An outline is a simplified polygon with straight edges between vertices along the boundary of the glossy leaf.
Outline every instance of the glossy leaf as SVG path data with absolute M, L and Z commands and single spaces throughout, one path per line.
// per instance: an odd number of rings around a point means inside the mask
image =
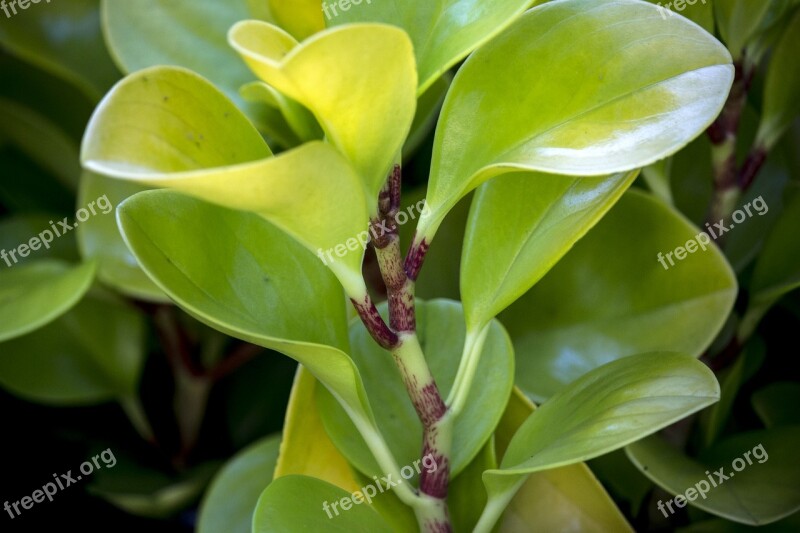
M 375 482 L 372 478 L 359 475 L 335 446 L 325 431 L 317 403 L 318 396 L 324 392 L 320 384 L 304 367 L 300 366 L 296 375 L 284 427 L 284 436 L 281 446 L 281 451 L 275 473 L 275 479 L 290 475 L 306 475 L 335 485 L 352 493 L 365 486 Z M 401 502 L 394 493 L 386 492 L 372 500 L 372 506 L 394 530 L 400 532 L 415 528 L 417 522 L 411 509 Z
M 657 353 L 627 357 L 607 364 L 578 379 L 531 414 L 514 435 L 504 455 L 499 469 L 484 472 L 484 479 L 489 495 L 488 512 L 484 516 L 475 531 L 487 531 L 499 514 L 523 484 L 528 474 L 584 461 L 622 447 L 703 408 L 719 399 L 719 387 L 713 374 L 706 366 L 687 355 L 671 353 Z
M 374 342 L 360 321 L 353 321 L 350 328 L 351 354 L 364 379 L 365 387 L 376 414 L 377 425 L 401 467 L 420 459 L 420 444 L 422 440 L 422 427 L 391 356 Z M 470 463 L 489 438 L 500 417 L 513 384 L 513 353 L 509 340 L 500 324 L 492 322 L 477 371 L 481 379 L 475 381 L 465 407 L 455 424 L 453 440 L 459 444 L 453 451 L 450 463 L 451 475 L 455 476 Z M 463 311 L 458 303 L 446 300 L 417 302 L 417 327 L 421 345 L 443 398 L 448 395 L 457 371 L 465 337 Z M 330 395 L 322 394 L 319 399 L 322 418 L 326 429 L 337 447 L 359 471 L 368 476 L 382 473 L 372 458 L 363 440 L 348 419 L 346 414 Z M 386 311 L 386 304 L 378 308 Z
M 696 489 L 696 484 L 710 476 L 717 486 L 710 486 L 704 499 L 697 494 L 688 503 L 705 511 L 743 524 L 760 525 L 771 523 L 800 510 L 800 466 L 796 459 L 796 451 L 800 445 L 800 428 L 792 426 L 742 434 L 722 442 L 706 452 L 697 460 L 687 457 L 656 435 L 627 447 L 628 455 L 644 474 L 671 494 L 686 494 L 688 488 Z M 719 478 L 718 471 L 729 479 Z
M 527 473 L 568 464 L 598 456 L 623 446 L 672 423 L 719 400 L 719 386 L 712 372 L 702 363 L 686 355 L 663 352 L 626 357 L 602 366 L 577 380 L 545 403 L 527 419 L 514 436 L 501 462 L 502 471 L 508 473 Z
M 410 128 L 410 131 L 403 147 L 403 159 L 406 160 L 416 152 L 434 129 L 437 121 L 442 104 L 452 81 L 452 76 L 446 75 L 436 80 L 418 99 L 415 116 Z
M 373 24 L 356 25 L 328 30 L 300 44 L 286 32 L 270 24 L 256 21 L 238 23 L 230 30 L 229 41 L 257 76 L 287 96 L 305 106 L 315 115 L 327 137 L 352 163 L 363 181 L 373 215 L 376 211 L 377 195 L 399 154 L 411 126 L 415 109 L 416 74 L 411 43 L 405 33 L 389 26 Z
M 800 91 L 800 65 L 797 60 L 796 53 L 800 45 L 800 11 L 795 11 L 772 54 L 766 80 L 762 117 L 757 136 L 756 144 L 770 151 L 791 124 L 800 113 L 800 103 L 796 96 Z M 769 1 L 757 4 L 769 4 Z
M 269 436 L 251 445 L 234 456 L 216 475 L 207 491 L 200 509 L 197 527 L 198 533 L 217 533 L 223 531 L 230 533 L 250 533 L 254 511 L 260 495 L 266 487 L 271 482 L 277 459 L 280 442 L 280 436 Z
M 234 106 L 206 80 L 188 71 L 172 67 L 155 67 L 129 76 L 104 99 L 87 128 L 82 149 L 83 164 L 88 170 L 145 185 L 172 188 L 227 207 L 257 212 L 297 239 L 312 251 L 330 249 L 355 237 L 367 227 L 368 219 L 360 181 L 346 161 L 331 147 L 320 142 L 310 143 L 274 158 L 256 130 Z M 361 299 L 364 289 L 360 271 L 363 253 L 362 249 L 346 255 L 330 265 L 352 297 Z
M 17 257 L 6 254 L 0 267 L 0 327 L 0 342 L 29 333 L 51 322 L 71 308 L 81 299 L 90 287 L 94 277 L 96 267 L 92 262 L 72 267 L 60 261 L 48 260 L 37 261 L 22 265 L 15 265 L 11 259 Z
M 746 0 L 714 0 L 714 10 L 718 28 L 721 35 L 735 59 L 740 58 L 745 47 L 752 38 L 756 37 L 756 33 L 770 6 L 771 0 L 767 1 L 754 2 Z
M 430 240 L 440 222 L 457 200 L 482 182 L 512 170 L 528 170 L 578 176 L 599 176 L 636 169 L 673 154 L 697 136 L 716 118 L 724 103 L 734 75 L 729 53 L 712 36 L 680 16 L 664 22 L 657 6 L 633 0 L 610 2 L 598 0 L 543 3 L 529 11 L 500 36 L 473 54 L 458 72 L 443 107 L 435 142 L 428 199 L 432 214 L 420 221 L 420 238 Z
M 380 516 L 362 501 L 358 504 L 353 504 L 352 495 L 340 488 L 312 477 L 300 476 L 289 476 L 274 480 L 261 495 L 255 514 L 252 529 L 253 533 L 284 533 L 290 531 L 322 531 L 336 533 L 349 533 L 359 531 L 381 533 L 389 533 L 393 531 Z M 345 510 L 335 508 L 325 511 L 323 504 L 341 504 L 342 498 L 348 498 L 353 506 Z
M 681 261 L 672 256 L 675 265 L 671 267 L 666 255 L 700 233 L 674 210 L 647 194 L 631 189 L 616 205 L 537 285 L 501 315 L 500 320 L 507 327 L 514 342 L 517 355 L 517 384 L 535 399 L 545 399 L 588 371 L 610 361 L 632 354 L 668 350 L 699 356 L 710 344 L 731 310 L 736 296 L 736 278 L 716 245 L 710 243 L 704 252 L 698 247 Z M 665 270 L 657 257 L 660 252 L 669 269 Z
M 502 533 L 526 533 L 533 528 L 544 531 L 578 532 L 616 532 L 631 531 L 631 528 L 610 497 L 585 464 L 581 463 L 535 473 L 529 476 L 504 512 L 498 531 Z M 496 432 L 499 453 L 504 453 L 514 434 L 534 410 L 534 406 L 519 389 L 515 389 Z
M 139 267 L 134 257 L 122 239 L 113 209 L 128 197 L 147 189 L 134 183 L 111 179 L 88 171 L 82 176 L 77 205 L 84 206 L 103 198 L 103 206 L 110 206 L 107 212 L 98 209 L 97 216 L 92 217 L 76 228 L 78 241 L 83 258 L 97 260 L 97 276 L 99 280 L 127 295 L 146 301 L 169 302 L 164 294 Z
M 800 384 L 792 382 L 776 382 L 757 391 L 752 395 L 751 402 L 754 409 L 767 428 L 788 425 L 800 425 L 800 419 L 796 407 L 800 402 Z
M 591 229 L 616 202 L 636 177 L 637 171 L 604 178 L 576 178 L 543 174 L 532 175 L 524 173 L 514 174 L 484 184 L 478 190 L 473 201 L 467 226 L 461 263 L 461 293 L 464 304 L 468 331 L 480 331 L 485 324 L 523 294 L 546 274 L 577 241 Z
M 108 54 L 101 33 L 99 0 L 71 0 L 67 2 L 49 2 L 42 4 L 26 2 L 27 6 L 23 11 L 21 4 L 16 5 L 19 10 L 12 20 L 4 20 L 0 27 L 0 40 L 6 49 L 25 60 L 46 70 L 80 88 L 85 94 L 94 100 L 99 100 L 103 93 L 118 79 L 120 75 Z
M 57 405 L 81 405 L 98 403 L 114 399 L 122 400 L 135 396 L 145 359 L 145 327 L 142 315 L 130 307 L 114 300 L 89 296 L 67 313 L 48 325 L 28 335 L 13 339 L 2 344 L 2 355 L 0 359 L 0 384 L 15 394 L 33 401 Z
M 419 93 L 421 94 L 443 74 L 474 50 L 478 48 L 500 33 L 531 4 L 533 0 L 496 0 L 490 5 L 467 0 L 366 0 L 358 3 L 352 2 L 349 8 L 343 9 L 335 2 L 328 2 L 323 4 L 328 26 L 361 22 L 380 22 L 398 26 L 408 33 L 413 43 L 419 72 Z
M 275 470 L 275 477 L 280 478 L 289 475 L 305 475 L 314 477 L 354 492 L 359 486 L 354 479 L 352 471 L 347 461 L 333 444 L 325 431 L 317 405 L 317 398 L 320 394 L 321 387 L 312 374 L 302 366 L 299 365 L 294 381 L 284 424 L 283 437 L 280 446 L 280 451 Z
M 134 3 L 124 0 L 103 0 L 104 30 L 109 47 L 116 61 L 127 74 L 159 65 L 173 65 L 187 68 L 210 80 L 242 108 L 243 101 L 238 93 L 240 87 L 253 80 L 253 76 L 229 46 L 226 37 L 228 29 L 239 21 L 261 16 L 247 0 L 233 0 L 222 2 L 214 0 L 143 0 Z
M 123 236 L 143 269 L 167 295 L 197 319 L 224 333 L 285 354 L 302 363 L 355 413 L 368 421 L 371 415 L 358 371 L 352 361 L 343 351 L 347 349 L 345 305 L 338 284 L 320 262 L 285 234 L 256 215 L 225 209 L 169 191 L 147 191 L 130 198 L 118 208 L 118 218 Z

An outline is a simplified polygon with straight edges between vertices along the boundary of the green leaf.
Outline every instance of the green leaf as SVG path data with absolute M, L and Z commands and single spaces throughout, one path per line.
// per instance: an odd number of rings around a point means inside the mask
M 327 137 L 352 163 L 363 181 L 372 214 L 376 214 L 377 196 L 393 164 L 397 161 L 414 117 L 416 86 L 416 74 L 412 47 L 407 35 L 402 31 L 386 25 L 370 24 L 355 25 L 327 30 L 300 44 L 286 32 L 270 24 L 257 21 L 245 21 L 231 28 L 229 41 L 257 76 L 288 97 L 307 107 L 317 118 Z
M 541 174 L 518 173 L 483 184 L 474 197 L 467 226 L 461 263 L 461 294 L 464 305 L 468 331 L 477 332 L 490 320 L 523 294 L 546 274 L 571 248 L 583 236 L 597 223 L 622 195 L 636 177 L 637 171 L 604 178 L 579 178 Z
M 291 475 L 309 475 L 348 490 L 356 491 L 358 487 L 354 478 L 354 474 L 347 461 L 334 445 L 325 431 L 317 405 L 317 399 L 322 392 L 322 388 L 312 374 L 301 364 L 296 373 L 286 414 L 281 445 L 281 452 L 275 468 L 275 478 Z
M 266 0 L 275 23 L 299 40 L 301 40 L 325 29 L 320 0 Z
M 707 448 L 711 446 L 720 436 L 733 410 L 734 403 L 742 386 L 748 381 L 763 362 L 766 349 L 764 342 L 759 339 L 752 339 L 736 359 L 735 363 L 720 375 L 721 393 L 720 401 L 701 413 L 699 422 L 700 432 L 703 440 L 702 445 Z
M 403 147 L 403 159 L 406 160 L 414 154 L 426 140 L 436 124 L 442 104 L 452 81 L 452 76 L 446 75 L 436 80 L 418 99 L 415 116 L 410 128 L 410 131 Z
M 800 253 L 800 243 L 796 237 L 796 229 L 800 223 L 800 194 L 795 194 L 784 204 L 784 209 L 766 240 L 756 262 L 750 285 L 750 299 L 747 312 L 740 327 L 741 334 L 746 338 L 755 328 L 765 313 L 785 294 L 800 286 L 800 264 L 796 259 Z
M 190 198 L 171 191 L 147 191 L 131 197 L 118 208 L 118 218 L 123 237 L 144 270 L 167 295 L 198 320 L 224 333 L 285 354 L 302 363 L 358 416 L 370 421 L 371 413 L 358 370 L 345 352 L 347 347 L 345 303 L 335 278 L 314 257 L 270 223 L 255 215 L 226 209 Z
M 420 458 L 420 444 L 422 440 L 422 427 L 391 356 L 374 342 L 360 321 L 354 320 L 350 326 L 351 355 L 364 380 L 364 385 L 376 414 L 377 425 L 401 467 L 412 464 Z M 501 415 L 513 385 L 513 352 L 509 340 L 500 324 L 495 321 L 491 324 L 477 372 L 481 379 L 475 380 L 466 404 L 460 416 L 456 419 L 453 439 L 458 445 L 453 451 L 450 463 L 451 475 L 455 476 L 469 464 L 488 440 Z M 417 301 L 417 330 L 423 351 L 442 395 L 446 397 L 451 389 L 459 364 L 465 337 L 463 310 L 457 302 L 442 300 L 423 302 Z M 359 471 L 368 476 L 382 473 L 372 458 L 363 440 L 349 421 L 347 415 L 329 394 L 321 394 L 319 398 L 320 409 L 325 427 L 336 446 Z M 386 303 L 379 307 L 385 314 Z
M 763 147 L 767 150 L 771 150 L 800 113 L 800 102 L 796 96 L 800 91 L 800 64 L 797 60 L 796 53 L 800 45 L 800 10 L 796 10 L 771 56 L 765 84 L 763 110 L 755 145 Z M 752 4 L 760 6 L 769 4 L 769 2 L 758 2 Z
M 87 122 L 97 102 L 88 97 L 77 87 L 44 69 L 28 63 L 16 57 L 5 54 L 0 69 L 0 94 L 6 98 L 35 111 L 60 127 L 75 142 L 79 142 L 84 131 Z M 70 106 L 65 106 L 63 102 L 69 102 Z
M 142 0 L 135 3 L 124 0 L 103 0 L 104 30 L 111 51 L 120 67 L 128 74 L 151 67 L 162 65 L 173 65 L 187 68 L 210 80 L 241 108 L 248 110 L 238 92 L 241 86 L 253 80 L 253 76 L 229 46 L 226 38 L 229 28 L 239 21 L 257 17 L 258 13 L 244 0 L 233 0 L 222 2 L 214 0 Z
M 217 533 L 223 531 L 230 533 L 250 533 L 254 511 L 260 495 L 271 481 L 278 456 L 280 437 L 276 435 L 264 438 L 236 454 L 216 475 L 208 489 L 200 508 L 197 527 L 198 533 Z
M 274 96 L 275 90 L 262 82 L 251 82 L 241 87 L 240 94 L 246 101 L 255 105 L 260 105 L 265 116 L 265 120 L 260 123 L 259 127 L 269 139 L 283 147 L 289 148 L 301 145 L 302 141 L 289 123 L 287 119 Z
M 671 174 L 671 189 L 676 209 L 698 226 L 702 225 L 706 220 L 707 212 L 713 195 L 713 175 L 712 162 L 709 156 L 712 149 L 707 134 L 697 138 L 672 157 Z
M 368 532 L 381 533 L 389 533 L 393 531 L 380 516 L 361 500 L 356 505 L 350 494 L 338 487 L 312 477 L 300 476 L 288 476 L 273 481 L 262 494 L 259 500 L 253 522 L 252 533 L 285 533 L 291 531 L 322 531 L 336 533 Z M 344 498 L 350 500 L 346 510 L 338 508 Z M 323 506 L 328 503 L 328 512 Z
M 751 526 L 734 523 L 726 519 L 705 520 L 701 522 L 696 522 L 684 528 L 676 529 L 677 533 L 751 533 L 755 532 L 762 533 L 783 533 L 792 532 L 800 530 L 800 514 L 796 513 L 782 520 L 767 525 L 757 526 Z
M 46 229 L 52 230 L 51 223 L 58 225 L 53 219 L 52 215 L 32 213 L 25 213 L 0 220 L 0 251 L 14 249 L 21 243 L 26 242 L 33 236 L 37 236 Z M 72 263 L 76 263 L 80 261 L 74 234 L 70 233 L 55 239 L 50 243 L 49 248 L 40 248 L 36 253 L 25 258 L 20 258 L 18 254 L 14 256 L 20 261 L 14 266 L 25 265 L 45 259 L 57 259 Z M 3 260 L 0 264 L 0 272 L 8 266 Z
M 580 463 L 535 473 L 529 476 L 506 509 L 499 527 L 499 533 L 525 533 L 534 529 L 538 531 L 613 531 L 618 532 L 631 531 L 631 527 L 608 494 L 584 463 Z M 504 453 L 514 434 L 536 408 L 516 387 L 495 434 L 498 444 L 498 453 Z
M 145 359 L 145 325 L 142 315 L 127 305 L 112 299 L 88 296 L 67 313 L 48 325 L 30 334 L 3 343 L 0 361 L 0 384 L 15 394 L 33 401 L 57 405 L 80 405 L 98 403 L 113 399 L 123 400 L 135 396 Z
M 800 419 L 796 407 L 800 402 L 800 384 L 792 382 L 776 382 L 756 391 L 751 398 L 752 405 L 759 417 L 767 428 L 788 425 L 800 425 Z
M 226 207 L 257 212 L 294 237 L 312 251 L 330 249 L 355 237 L 367 229 L 368 219 L 360 181 L 350 166 L 331 146 L 318 142 L 310 143 L 274 158 L 256 130 L 228 99 L 204 79 L 186 70 L 173 67 L 156 67 L 128 76 L 107 95 L 88 125 L 82 149 L 83 164 L 88 170 L 150 186 L 169 187 Z M 352 297 L 360 300 L 365 290 L 361 273 L 363 249 L 358 249 L 330 265 Z
M 668 205 L 674 205 L 671 188 L 671 170 L 674 156 L 662 160 L 643 168 L 641 174 L 642 181 L 646 183 L 648 189 L 658 198 Z
M 680 16 L 664 21 L 655 5 L 637 1 L 576 0 L 541 4 L 526 13 L 511 28 L 472 55 L 457 74 L 445 102 L 435 140 L 428 199 L 432 213 L 420 221 L 419 238 L 430 241 L 440 221 L 459 198 L 484 181 L 515 169 L 581 176 L 598 176 L 633 170 L 673 154 L 702 132 L 716 118 L 726 99 L 734 74 L 729 53 L 710 34 Z
M 78 87 L 93 100 L 98 100 L 120 75 L 107 52 L 101 31 L 99 0 L 71 0 L 67 2 L 56 2 L 37 5 L 28 2 L 24 12 L 17 2 L 18 13 L 12 19 L 0 24 L 0 41 L 8 51 Z
M 628 503 L 626 516 L 638 516 L 643 502 L 653 488 L 653 484 L 644 476 L 638 470 L 627 457 L 624 450 L 617 450 L 594 459 L 589 462 L 589 467 L 597 476 L 600 482 L 615 496 L 615 500 Z
M 170 301 L 164 294 L 139 267 L 135 258 L 122 239 L 113 211 L 115 207 L 127 198 L 146 189 L 134 183 L 107 178 L 86 170 L 82 177 L 78 198 L 78 205 L 84 206 L 92 202 L 101 202 L 107 211 L 98 210 L 97 215 L 90 218 L 76 229 L 78 241 L 83 259 L 95 259 L 98 265 L 97 274 L 98 279 L 126 295 L 146 301 L 165 302 Z
M 470 0 L 373 0 L 353 2 L 347 10 L 338 9 L 342 6 L 330 0 L 322 3 L 328 26 L 362 22 L 380 22 L 398 26 L 408 33 L 413 43 L 419 76 L 419 94 L 423 93 L 443 74 L 469 54 L 499 34 L 531 4 L 533 0 L 494 0 L 490 7 Z
M 121 454 L 116 454 L 118 462 L 111 471 L 107 469 L 97 470 L 93 481 L 87 492 L 100 497 L 126 512 L 134 515 L 163 520 L 172 516 L 196 501 L 218 468 L 218 463 L 205 463 L 186 471 L 178 476 L 169 476 L 160 471 L 144 466 Z
M 644 474 L 671 494 L 685 494 L 691 487 L 695 492 L 695 499 L 687 503 L 707 512 L 742 524 L 763 525 L 776 521 L 793 513 L 800 509 L 800 464 L 796 459 L 796 452 L 800 444 L 800 427 L 792 426 L 737 435 L 704 452 L 698 460 L 687 457 L 657 436 L 635 443 L 627 448 L 628 455 Z M 708 487 L 704 498 L 697 493 L 703 480 Z M 716 476 L 717 471 L 730 478 L 726 480 Z M 718 486 L 709 485 L 709 476 Z
M 451 480 L 448 487 L 448 508 L 453 525 L 453 531 L 472 531 L 479 519 L 481 512 L 487 501 L 486 493 L 482 488 L 482 475 L 485 470 L 497 468 L 497 459 L 495 455 L 494 438 L 491 438 L 472 461 L 457 477 Z
M 545 403 L 527 419 L 514 436 L 502 460 L 501 467 L 503 473 L 529 473 L 589 459 L 622 447 L 707 406 L 719 400 L 720 389 L 713 373 L 702 363 L 687 355 L 662 352 L 626 357 L 602 366 L 581 377 Z
M 256 81 L 244 85 L 240 90 L 240 94 L 249 101 L 259 101 L 270 107 L 274 108 L 280 113 L 281 119 L 290 133 L 284 133 L 284 135 L 291 135 L 288 140 L 294 143 L 285 145 L 291 147 L 303 142 L 323 138 L 323 132 L 313 116 L 308 110 L 293 100 L 286 97 L 265 82 Z
M 755 2 L 747 0 L 714 0 L 714 11 L 719 31 L 734 59 L 739 59 L 745 47 L 751 39 L 757 37 L 757 31 L 771 4 L 771 0 Z
M 530 415 L 513 437 L 504 455 L 499 469 L 485 472 L 484 479 L 489 495 L 488 511 L 475 531 L 486 531 L 525 480 L 528 474 L 580 462 L 610 452 L 656 431 L 718 400 L 719 387 L 713 374 L 707 367 L 690 356 L 671 353 L 657 353 L 627 357 L 607 364 L 576 380 Z
M 673 209 L 647 194 L 630 189 L 604 218 L 535 286 L 499 317 L 514 341 L 518 368 L 515 382 L 536 400 L 547 398 L 584 373 L 609 361 L 632 354 L 666 350 L 699 356 L 710 345 L 732 308 L 736 295 L 736 278 L 716 245 L 710 244 L 671 266 L 665 256 L 700 233 Z M 657 258 L 660 252 L 669 269 L 665 270 Z
M 1 144 L 7 142 L 14 144 L 40 167 L 57 177 L 63 185 L 73 190 L 77 188 L 80 171 L 77 144 L 57 125 L 48 118 L 31 109 L 4 98 L 0 98 L 0 134 L 3 138 Z
M 71 308 L 82 298 L 91 285 L 95 272 L 95 264 L 91 262 L 73 267 L 60 261 L 50 260 L 37 261 L 22 265 L 13 265 L 11 258 L 16 256 L 4 255 L 3 259 L 6 264 L 0 265 L 0 320 L 0 342 L 29 333 L 51 322 Z

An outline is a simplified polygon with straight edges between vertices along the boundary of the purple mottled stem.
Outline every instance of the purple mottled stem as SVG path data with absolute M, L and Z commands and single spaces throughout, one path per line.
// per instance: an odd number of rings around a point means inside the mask
M 404 269 L 408 278 L 413 281 L 416 281 L 424 261 L 429 245 L 424 238 L 420 243 L 416 243 L 416 237 L 409 250 L 405 260 Z
M 391 350 L 398 345 L 398 338 L 396 334 L 390 330 L 383 319 L 378 312 L 368 294 L 361 302 L 351 299 L 351 301 L 362 321 L 373 338 L 381 347 L 387 350 Z
M 763 147 L 758 147 L 753 149 L 746 159 L 739 175 L 739 180 L 738 182 L 740 190 L 745 191 L 749 189 L 766 160 L 767 156 L 767 150 Z

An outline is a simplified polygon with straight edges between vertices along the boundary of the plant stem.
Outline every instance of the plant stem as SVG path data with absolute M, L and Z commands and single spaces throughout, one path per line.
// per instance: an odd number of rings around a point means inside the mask
M 351 298 L 351 302 L 356 310 L 362 322 L 375 341 L 383 348 L 387 350 L 391 350 L 397 345 L 398 341 L 397 335 L 388 327 L 375 306 L 368 293 L 362 301 L 357 301 Z
M 436 466 L 434 473 L 424 469 L 420 475 L 420 492 L 437 504 L 433 507 L 439 511 L 434 515 L 419 516 L 421 531 L 443 533 L 451 530 L 446 501 L 448 489 L 453 431 L 453 419 L 452 412 L 448 411 L 426 361 L 415 332 L 400 333 L 398 346 L 391 352 L 393 356 L 416 412 L 423 426 L 423 457 L 431 456 Z
M 212 369 L 207 372 L 209 378 L 215 382 L 228 375 L 239 368 L 259 354 L 266 350 L 265 348 L 251 343 L 242 342 L 225 357 L 216 364 Z
M 452 439 L 453 419 L 444 402 L 422 351 L 416 332 L 415 298 L 414 294 L 416 273 L 421 265 L 421 256 L 413 276 L 409 276 L 402 258 L 396 216 L 400 206 L 401 173 L 399 163 L 393 169 L 380 193 L 378 201 L 379 214 L 370 221 L 371 229 L 388 228 L 388 232 L 372 231 L 372 243 L 387 291 L 390 322 L 388 327 L 370 302 L 355 306 L 363 322 L 378 343 L 391 352 L 409 396 L 423 427 L 423 457 L 431 456 L 436 466 L 435 472 L 423 470 L 420 475 L 420 488 L 417 500 L 412 504 L 421 530 L 427 533 L 446 533 L 452 531 L 446 500 L 448 490 Z
M 468 333 L 466 338 L 463 352 L 458 370 L 449 396 L 447 400 L 447 404 L 456 417 L 461 412 L 468 396 L 477 368 L 483 348 L 489 329 L 488 323 L 476 333 Z
M 490 533 L 499 519 L 518 491 L 530 476 L 525 475 L 500 495 L 489 499 L 472 533 Z
M 196 364 L 192 355 L 192 348 L 190 340 L 181 326 L 176 316 L 174 306 L 159 306 L 153 314 L 154 323 L 161 339 L 161 343 L 173 372 L 175 387 L 175 394 L 173 405 L 181 440 L 181 451 L 175 459 L 177 466 L 183 466 L 196 443 L 205 413 L 212 382 L 203 368 Z
M 755 176 L 755 172 L 748 171 L 747 177 L 738 175 L 736 164 L 736 147 L 741 116 L 747 100 L 747 95 L 754 73 L 753 67 L 741 60 L 735 63 L 735 76 L 731 91 L 720 115 L 708 129 L 708 135 L 712 144 L 712 154 L 714 177 L 714 191 L 707 219 L 708 224 L 712 224 L 728 217 L 734 210 L 743 190 L 747 188 Z M 743 178 L 749 182 L 742 188 Z

